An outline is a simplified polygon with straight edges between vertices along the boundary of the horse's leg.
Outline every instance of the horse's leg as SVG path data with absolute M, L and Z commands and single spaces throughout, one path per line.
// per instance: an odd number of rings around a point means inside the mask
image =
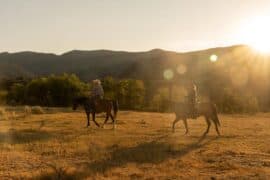
M 175 124 L 180 120 L 176 115 L 176 117 L 173 123 L 172 128 L 172 132 L 175 132 Z
M 87 114 L 87 127 L 91 126 L 90 125 L 90 113 L 89 112 L 85 113 Z
M 113 105 L 112 107 L 111 105 L 107 112 L 112 121 L 113 124 L 114 122 L 114 116 L 112 114 Z
M 212 120 L 214 123 L 216 131 L 218 135 L 219 137 L 220 135 L 220 133 L 218 127 L 217 122 L 212 119 Z
M 94 122 L 96 125 L 96 126 L 100 127 L 100 125 L 96 122 L 95 117 L 95 112 L 92 112 L 92 118 Z
M 187 121 L 186 117 L 185 119 L 184 117 L 183 122 L 186 130 L 185 134 L 188 134 L 189 132 Z
M 116 125 L 115 124 L 115 120 L 110 110 L 109 115 L 113 122 L 113 128 L 114 130 Z
M 106 112 L 106 117 L 104 122 L 102 126 L 103 129 L 104 126 L 107 122 L 109 118 L 108 112 L 107 114 Z
M 204 133 L 204 137 L 207 133 L 208 134 L 211 124 L 211 122 L 210 122 L 208 117 L 205 117 L 206 122 L 208 127 L 207 128 L 205 132 Z
M 180 120 L 181 120 L 176 114 L 176 117 L 173 123 L 172 130 L 172 132 L 175 132 L 175 124 Z

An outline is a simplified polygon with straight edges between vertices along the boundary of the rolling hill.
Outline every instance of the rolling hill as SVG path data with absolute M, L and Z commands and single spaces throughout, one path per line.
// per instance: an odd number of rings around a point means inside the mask
M 163 71 L 168 68 L 176 69 L 179 64 L 183 65 L 188 69 L 187 74 L 202 73 L 203 71 L 207 71 L 215 64 L 208 60 L 211 54 L 216 54 L 219 58 L 219 62 L 217 64 L 222 62 L 226 70 L 226 66 L 232 66 L 236 63 L 241 63 L 244 58 L 246 62 L 252 61 L 255 57 L 258 58 L 254 52 L 246 46 L 238 45 L 239 46 L 224 47 L 184 53 L 180 53 L 158 49 L 154 49 L 146 52 L 135 52 L 115 51 L 105 50 L 85 51 L 75 50 L 59 55 L 33 52 L 29 52 L 7 53 L 9 52 L 0 53 L 0 77 L 10 77 L 21 76 L 32 77 L 51 74 L 74 73 L 84 80 L 87 80 L 99 77 L 109 76 L 130 78 L 147 79 L 163 79 Z

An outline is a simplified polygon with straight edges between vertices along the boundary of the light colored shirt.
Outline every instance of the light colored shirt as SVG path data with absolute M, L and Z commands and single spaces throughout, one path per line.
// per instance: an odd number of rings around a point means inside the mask
M 92 93 L 92 96 L 99 96 L 103 97 L 104 95 L 104 91 L 102 85 L 97 85 L 93 87 L 92 91 L 91 95 Z

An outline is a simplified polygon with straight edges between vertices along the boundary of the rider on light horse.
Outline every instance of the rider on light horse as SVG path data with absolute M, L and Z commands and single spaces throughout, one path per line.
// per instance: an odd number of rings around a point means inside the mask
M 187 88 L 188 92 L 187 98 L 189 105 L 190 103 L 191 111 L 191 115 L 194 120 L 197 116 L 196 103 L 197 105 L 197 88 L 195 84 L 191 81 L 188 84 Z

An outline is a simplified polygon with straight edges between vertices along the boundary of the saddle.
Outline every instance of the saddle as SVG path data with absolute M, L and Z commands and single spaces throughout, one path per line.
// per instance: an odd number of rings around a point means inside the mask
M 93 99 L 94 107 L 97 112 L 99 109 L 101 109 L 101 106 L 102 102 L 101 104 L 102 99 L 100 97 L 96 96 L 97 97 L 92 97 Z

